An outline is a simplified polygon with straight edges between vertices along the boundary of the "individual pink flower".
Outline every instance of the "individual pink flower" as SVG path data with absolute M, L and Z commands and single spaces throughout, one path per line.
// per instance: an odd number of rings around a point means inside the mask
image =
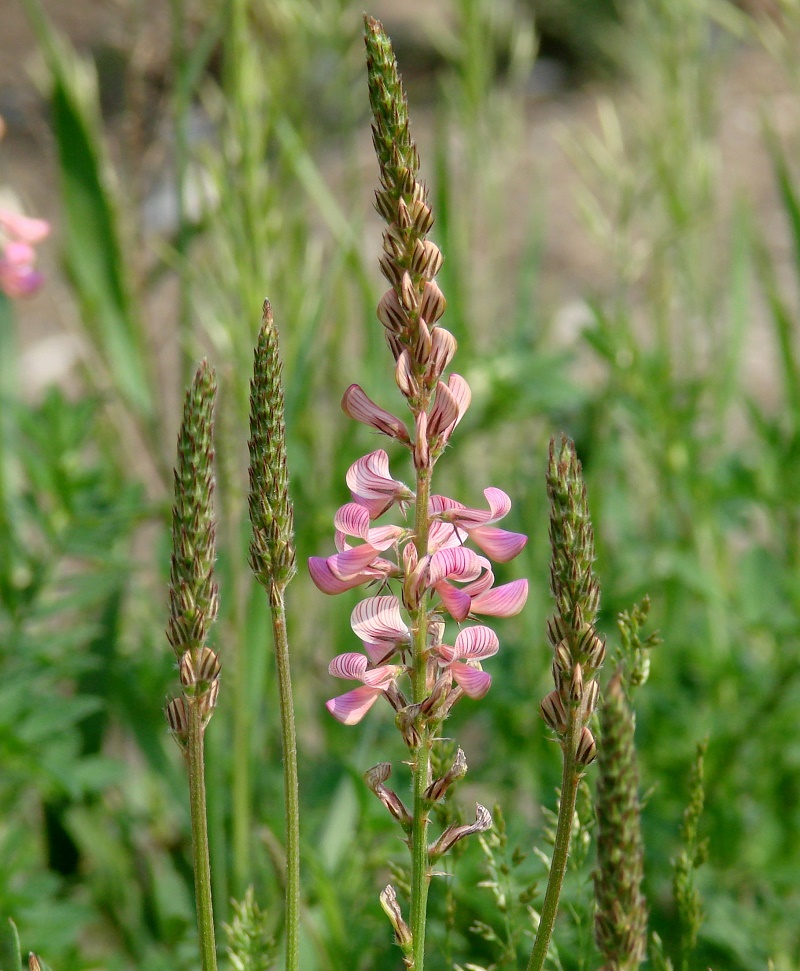
M 365 599 L 356 605 L 351 615 L 351 626 L 355 634 L 363 642 L 365 650 L 374 663 L 383 662 L 399 651 L 404 651 L 411 643 L 411 634 L 401 615 L 399 598 L 392 595 L 383 595 Z
M 464 572 L 460 576 L 456 571 L 452 571 L 432 584 L 441 599 L 442 604 L 456 621 L 461 622 L 471 615 L 506 617 L 514 616 L 521 611 L 527 599 L 528 581 L 524 579 L 512 582 L 493 588 L 494 578 L 489 562 L 485 558 L 475 556 L 481 565 L 483 573 L 460 589 L 454 586 L 449 580 L 470 579 Z
M 460 631 L 453 646 L 439 645 L 438 652 L 441 666 L 449 670 L 455 681 L 469 697 L 476 699 L 482 698 L 488 691 L 492 682 L 491 675 L 481 669 L 480 661 L 492 656 L 499 651 L 499 642 L 496 634 L 490 628 L 483 626 L 474 626 Z
M 506 562 L 512 559 L 523 549 L 527 542 L 526 535 L 497 528 L 492 525 L 506 516 L 511 507 L 511 501 L 506 493 L 496 487 L 489 487 L 483 491 L 490 509 L 486 510 L 471 509 L 456 501 L 443 496 L 436 495 L 431 497 L 429 505 L 430 515 L 440 522 L 449 523 L 462 530 L 484 552 L 496 562 Z
M 383 665 L 370 669 L 368 658 L 361 654 L 351 652 L 339 655 L 330 662 L 329 673 L 334 676 L 345 679 L 363 681 L 362 686 L 326 702 L 326 707 L 335 718 L 347 726 L 358 723 L 379 697 L 397 678 L 403 669 L 401 665 Z
M 403 508 L 414 497 L 414 493 L 403 483 L 390 476 L 388 454 L 379 449 L 361 458 L 349 468 L 346 478 L 347 484 L 355 501 L 369 510 L 371 520 L 375 519 L 396 502 Z
M 447 384 L 441 381 L 437 385 L 435 401 L 428 418 L 428 438 L 431 450 L 438 454 L 443 450 L 453 432 L 463 417 L 471 401 L 471 389 L 464 378 L 455 373 L 450 375 Z
M 402 526 L 390 525 L 370 527 L 370 509 L 357 503 L 348 503 L 337 511 L 334 522 L 336 528 L 335 543 L 339 552 L 328 558 L 310 557 L 309 570 L 313 580 L 319 589 L 326 593 L 333 594 L 379 579 L 385 579 L 400 572 L 395 564 L 380 557 L 380 553 L 396 543 L 407 531 Z M 354 547 L 348 541 L 348 537 L 357 537 L 366 541 Z
M 401 420 L 372 401 L 359 385 L 353 383 L 345 393 L 342 400 L 342 408 L 348 416 L 373 428 L 381 433 L 408 445 L 410 441 L 409 433 L 405 425 Z

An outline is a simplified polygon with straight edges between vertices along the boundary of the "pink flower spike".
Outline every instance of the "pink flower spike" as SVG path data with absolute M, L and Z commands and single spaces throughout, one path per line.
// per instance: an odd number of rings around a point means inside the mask
M 351 616 L 351 628 L 362 641 L 371 643 L 382 642 L 397 644 L 407 644 L 410 639 L 410 633 L 400 614 L 400 600 L 395 596 L 388 595 L 368 598 L 356 605 Z
M 344 411 L 348 416 L 369 426 L 386 435 L 407 445 L 411 443 L 408 431 L 404 423 L 398 418 L 380 407 L 372 401 L 359 385 L 353 383 L 345 393 L 341 403 Z
M 518 614 L 522 609 L 527 599 L 528 589 L 528 583 L 527 579 L 520 579 L 488 590 L 472 597 L 470 613 L 488 616 L 509 617 Z
M 362 686 L 327 701 L 326 707 L 332 716 L 345 725 L 354 725 L 361 721 L 364 716 L 374 704 L 378 697 L 383 693 L 381 689 L 368 686 Z

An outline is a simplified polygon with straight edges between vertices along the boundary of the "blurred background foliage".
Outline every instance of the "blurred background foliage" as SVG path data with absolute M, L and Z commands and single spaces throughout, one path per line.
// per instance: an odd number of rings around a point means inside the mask
M 705 834 L 710 858 L 696 875 L 707 912 L 691 967 L 729 971 L 800 966 L 800 748 L 796 733 L 800 697 L 800 367 L 796 313 L 800 271 L 800 184 L 785 115 L 800 120 L 796 58 L 800 13 L 796 0 L 739 6 L 711 0 L 455 1 L 386 21 L 396 43 L 437 218 L 434 234 L 446 257 L 440 280 L 473 403 L 440 470 L 438 489 L 474 506 L 489 483 L 504 488 L 514 500 L 510 526 L 530 534 L 528 550 L 502 577 L 528 575 L 532 594 L 523 616 L 503 622 L 493 688 L 483 703 L 460 705 L 451 725 L 471 764 L 458 804 L 500 803 L 505 824 L 482 846 L 470 845 L 432 895 L 432 971 L 466 964 L 516 968 L 546 872 L 542 863 L 560 763 L 537 712 L 550 674 L 543 627 L 549 611 L 544 463 L 550 435 L 573 435 L 584 463 L 597 537 L 605 631 L 615 641 L 617 615 L 650 593 L 652 622 L 664 639 L 637 702 L 651 927 L 674 959 L 678 933 L 670 877 L 696 744 L 707 736 Z M 224 660 L 219 709 L 208 734 L 211 832 L 217 915 L 223 922 L 251 883 L 276 928 L 280 924 L 282 804 L 275 690 L 265 606 L 246 569 L 246 387 L 262 298 L 270 296 L 283 344 L 292 486 L 300 557 L 332 552 L 332 513 L 346 498 L 344 473 L 376 441 L 339 411 L 340 394 L 354 380 L 390 410 L 398 403 L 374 306 L 382 290 L 376 260 L 380 229 L 369 204 L 377 170 L 371 158 L 359 8 L 346 0 L 171 0 L 160 71 L 142 71 L 135 42 L 80 58 L 37 0 L 23 1 L 41 53 L 40 80 L 59 188 L 59 250 L 70 299 L 58 322 L 80 340 L 79 381 L 29 394 L 11 305 L 0 306 L 0 913 L 15 917 L 23 941 L 58 970 L 195 967 L 186 790 L 177 748 L 169 738 L 160 707 L 176 676 L 164 637 L 168 514 L 178 401 L 196 359 L 207 354 L 222 379 L 217 428 L 221 614 L 214 638 Z M 349 971 L 399 965 L 377 902 L 391 860 L 405 861 L 391 823 L 359 778 L 376 761 L 402 757 L 386 710 L 349 729 L 326 716 L 329 658 L 353 647 L 348 615 L 356 597 L 324 598 L 302 573 L 288 591 L 301 753 L 305 879 L 304 970 Z M 596 277 L 565 310 L 547 281 L 547 186 L 531 157 L 530 116 L 545 101 L 557 108 L 579 93 L 593 102 L 585 121 L 564 129 L 565 153 L 579 174 L 573 207 L 601 259 Z M 764 223 L 755 194 L 722 178 L 720 93 L 745 50 L 760 50 L 785 91 L 781 117 L 760 113 L 758 141 L 770 164 L 782 221 Z M 591 940 L 591 813 L 585 800 L 557 943 L 563 969 L 596 967 Z M 142 26 L 142 5 L 128 4 L 132 24 Z

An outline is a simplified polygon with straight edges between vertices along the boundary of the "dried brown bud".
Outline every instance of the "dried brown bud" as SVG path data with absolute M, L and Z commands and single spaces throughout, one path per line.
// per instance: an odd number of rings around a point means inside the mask
M 414 376 L 414 372 L 411 366 L 411 356 L 406 348 L 397 360 L 397 365 L 394 370 L 394 377 L 401 394 L 408 398 L 416 398 L 419 393 L 419 384 Z
M 428 468 L 430 464 L 430 458 L 428 434 L 428 416 L 426 412 L 422 411 L 415 416 L 415 436 L 413 452 L 414 465 L 417 470 Z
M 426 376 L 426 382 L 430 387 L 437 381 L 454 356 L 457 348 L 457 342 L 453 335 L 443 327 L 435 327 L 431 334 L 431 346 L 430 360 Z
M 411 209 L 412 213 L 414 230 L 418 235 L 423 236 L 429 232 L 434 222 L 433 214 L 431 209 L 423 199 L 419 198 L 414 198 Z
M 423 288 L 421 301 L 419 311 L 420 316 L 426 320 L 430 326 L 435 324 L 442 316 L 446 307 L 446 301 L 437 283 L 431 280 L 426 280 Z
M 391 885 L 387 885 L 379 897 L 382 908 L 387 915 L 393 927 L 398 945 L 406 952 L 411 950 L 412 938 L 410 929 L 404 920 L 398 903 L 396 893 Z
M 188 735 L 189 722 L 187 704 L 184 697 L 180 696 L 170 700 L 165 709 L 165 713 L 170 730 L 175 736 L 179 742 L 185 742 Z
M 583 727 L 576 751 L 576 759 L 577 763 L 584 766 L 588 766 L 596 757 L 597 753 L 596 743 L 591 731 L 587 727 Z
M 493 824 L 491 814 L 484 806 L 476 803 L 476 821 L 472 824 L 453 824 L 449 826 L 429 849 L 429 858 L 432 862 L 446 853 L 457 842 L 464 838 L 477 832 L 484 832 L 490 829 Z
M 387 763 L 380 763 L 364 773 L 364 779 L 368 787 L 380 800 L 394 818 L 399 821 L 405 831 L 410 831 L 412 824 L 412 819 L 407 809 L 395 792 L 387 788 L 384 784 L 391 775 L 391 765 Z
M 383 295 L 377 306 L 377 316 L 381 323 L 391 332 L 400 334 L 407 328 L 409 323 L 407 315 L 401 305 L 395 289 L 390 287 Z
M 599 686 L 597 680 L 592 680 L 586 686 L 583 696 L 581 706 L 581 716 L 584 721 L 588 721 L 596 708 L 599 691 Z
M 559 734 L 563 734 L 566 730 L 567 726 L 567 717 L 561 697 L 557 691 L 553 691 L 546 695 L 540 706 L 540 712 L 544 720 L 548 726 Z
M 573 703 L 579 703 L 583 695 L 584 686 L 582 669 L 580 664 L 576 664 L 573 669 L 570 684 L 570 689 L 569 693 L 570 699 Z
M 465 755 L 462 749 L 459 748 L 451 768 L 442 776 L 432 782 L 425 791 L 424 798 L 434 803 L 441 800 L 451 786 L 465 776 L 468 767 Z
M 411 277 L 407 271 L 402 271 L 402 275 L 400 279 L 400 300 L 403 307 L 407 313 L 413 313 L 417 311 L 418 305 L 418 296 L 413 284 Z

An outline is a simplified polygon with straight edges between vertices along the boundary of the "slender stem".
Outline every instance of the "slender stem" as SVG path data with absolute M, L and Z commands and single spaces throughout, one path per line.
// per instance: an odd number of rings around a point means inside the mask
M 282 740 L 286 830 L 286 950 L 285 971 L 298 971 L 299 965 L 300 842 L 299 831 L 299 793 L 296 736 L 285 607 L 283 586 L 272 582 L 269 588 L 273 633 L 273 639 L 277 668 Z
M 420 730 L 421 736 L 412 767 L 413 809 L 412 840 L 411 844 L 412 870 L 410 925 L 412 936 L 413 971 L 423 971 L 424 961 L 428 890 L 430 880 L 427 837 L 428 807 L 423 796 L 428 783 L 431 741 L 429 728 L 425 724 Z M 414 617 L 412 688 L 414 704 L 419 704 L 426 698 L 427 688 L 428 596 L 424 594 Z M 415 544 L 419 558 L 427 553 L 429 528 L 428 511 L 430 488 L 430 470 L 418 470 L 415 515 Z
M 577 713 L 573 710 L 570 714 L 568 731 L 563 750 L 564 755 L 561 792 L 554 848 L 540 921 L 528 966 L 528 971 L 541 971 L 546 959 L 553 930 L 568 859 L 571 831 L 576 801 L 577 789 L 582 771 L 575 758 L 582 725 Z
M 171 6 L 172 20 L 172 62 L 176 75 L 174 86 L 174 108 L 175 196 L 177 212 L 176 250 L 179 257 L 179 276 L 178 319 L 180 342 L 180 370 L 183 385 L 190 382 L 194 368 L 191 341 L 192 332 L 191 289 L 188 268 L 188 252 L 190 232 L 186 210 L 186 199 L 189 152 L 189 137 L 188 133 L 190 100 L 187 72 L 186 30 L 184 0 L 172 0 Z
M 189 701 L 189 726 L 186 753 L 189 781 L 193 861 L 197 917 L 202 971 L 216 971 L 217 967 L 211 884 L 211 875 L 207 826 L 204 757 L 204 730 L 201 713 L 195 701 Z

